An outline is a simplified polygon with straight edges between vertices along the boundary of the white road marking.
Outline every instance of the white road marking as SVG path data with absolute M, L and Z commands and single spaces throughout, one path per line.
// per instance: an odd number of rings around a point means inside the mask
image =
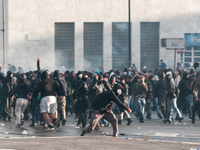
M 154 137 L 155 136 L 159 136 L 166 137 L 175 137 L 179 135 L 180 134 L 172 133 L 155 133 Z

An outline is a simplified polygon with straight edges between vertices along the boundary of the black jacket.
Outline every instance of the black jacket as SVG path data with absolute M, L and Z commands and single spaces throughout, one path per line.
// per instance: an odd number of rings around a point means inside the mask
M 0 79 L 3 85 L 2 90 L 2 97 L 8 97 L 9 95 L 16 86 L 16 83 L 14 79 L 12 78 L 10 78 L 10 74 L 13 74 L 9 71 L 8 70 L 7 75 L 8 76 L 4 77 L 1 72 L 1 67 L 0 70 Z
M 59 95 L 57 96 L 62 96 L 60 89 L 57 83 L 52 79 L 51 80 L 47 72 L 45 70 L 42 74 L 41 78 L 42 80 L 37 86 L 37 87 L 34 92 L 32 97 L 34 98 L 38 98 L 37 97 L 39 93 L 40 91 L 41 93 L 41 99 L 46 96 L 54 96 Z
M 156 92 L 158 96 L 165 96 L 167 93 L 167 88 L 165 84 L 165 80 L 162 78 L 157 82 L 156 87 Z
M 88 96 L 90 101 L 92 101 L 96 95 L 97 95 L 105 91 L 107 91 L 105 87 L 104 88 L 104 84 L 99 83 L 99 81 L 95 79 L 95 80 L 92 81 L 89 87 L 88 92 Z
M 88 88 L 87 83 L 82 80 L 79 80 L 76 85 L 75 88 L 74 93 L 75 99 L 85 98 L 86 100 L 88 97 Z
M 61 92 L 62 97 L 63 96 L 67 96 L 67 83 L 65 79 L 64 78 L 60 78 L 60 74 L 58 70 L 56 70 L 53 75 L 54 75 L 54 79 L 58 84 L 60 88 Z
M 9 98 L 11 98 L 15 93 L 17 98 L 21 98 L 28 99 L 27 96 L 28 92 L 31 92 L 31 88 L 26 84 L 18 84 L 16 88 L 10 93 Z
M 93 109 L 100 112 L 101 113 L 105 113 L 110 111 L 112 107 L 112 106 L 115 102 L 117 105 L 122 107 L 122 108 L 127 110 L 128 109 L 126 105 L 121 102 L 114 92 L 115 91 L 110 90 L 105 92 L 104 92 L 96 96 L 93 101 L 91 106 L 92 106 Z
M 112 90 L 110 83 L 107 81 L 103 80 L 104 87 L 108 90 Z
M 192 94 L 192 90 L 190 88 L 186 77 L 187 75 L 188 74 L 183 74 L 183 78 L 179 83 L 178 87 L 180 91 L 179 97 L 180 96 L 189 96 L 187 95 Z

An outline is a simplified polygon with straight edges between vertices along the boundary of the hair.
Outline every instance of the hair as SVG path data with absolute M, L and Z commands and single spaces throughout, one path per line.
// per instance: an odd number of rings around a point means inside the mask
M 154 76 L 155 75 L 150 75 L 149 78 L 150 81 Z

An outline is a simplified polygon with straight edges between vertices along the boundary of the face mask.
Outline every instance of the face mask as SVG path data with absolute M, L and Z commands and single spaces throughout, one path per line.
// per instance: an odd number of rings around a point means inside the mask
M 117 89 L 117 92 L 120 96 L 122 92 L 121 89 Z
M 79 74 L 79 78 L 82 78 L 82 74 Z
M 84 77 L 81 79 L 85 82 L 87 79 L 88 78 Z

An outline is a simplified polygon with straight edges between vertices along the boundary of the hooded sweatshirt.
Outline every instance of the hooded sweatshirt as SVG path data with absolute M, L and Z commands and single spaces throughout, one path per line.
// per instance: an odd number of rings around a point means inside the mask
M 60 88 L 62 96 L 67 96 L 67 83 L 65 79 L 64 78 L 60 78 L 60 74 L 59 70 L 55 70 L 57 71 L 54 71 L 54 75 L 53 73 L 54 79 L 58 84 Z
M 190 88 L 187 80 L 187 76 L 188 74 L 187 73 L 183 73 L 183 78 L 179 83 L 178 87 L 180 91 L 180 95 L 178 96 L 189 96 L 187 95 L 192 94 L 192 92 Z
M 46 71 L 44 71 L 41 76 L 41 79 L 42 81 L 38 83 L 37 87 L 34 92 L 33 94 L 33 98 L 36 98 L 38 95 L 40 91 L 41 93 L 41 99 L 46 96 L 54 96 L 59 95 L 57 96 L 62 96 L 60 89 L 57 83 L 52 79 L 50 79 L 50 77 Z

